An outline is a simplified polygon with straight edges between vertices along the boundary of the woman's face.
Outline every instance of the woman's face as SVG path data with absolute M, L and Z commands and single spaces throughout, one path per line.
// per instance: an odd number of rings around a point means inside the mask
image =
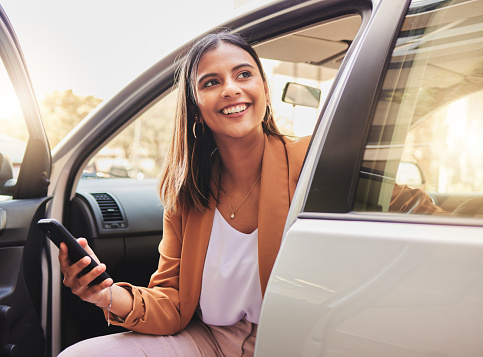
M 195 85 L 197 97 L 197 103 L 201 113 L 202 120 L 211 130 L 216 141 L 228 138 L 242 138 L 251 134 L 255 135 L 263 132 L 261 124 L 266 110 L 268 95 L 265 83 L 255 61 L 248 52 L 234 45 L 222 43 L 216 48 L 204 54 L 199 62 Z

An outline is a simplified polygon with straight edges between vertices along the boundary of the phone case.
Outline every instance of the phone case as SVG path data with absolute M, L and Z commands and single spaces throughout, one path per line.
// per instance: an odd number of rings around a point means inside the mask
M 60 249 L 60 243 L 63 242 L 67 245 L 69 257 L 72 263 L 76 262 L 86 256 L 90 256 L 85 250 L 70 233 L 61 223 L 54 219 L 42 219 L 38 221 L 37 225 L 52 242 Z M 78 276 L 82 276 L 89 272 L 99 264 L 91 257 L 91 263 L 81 271 Z M 89 285 L 90 286 L 98 284 L 110 277 L 106 272 L 104 272 L 92 281 Z

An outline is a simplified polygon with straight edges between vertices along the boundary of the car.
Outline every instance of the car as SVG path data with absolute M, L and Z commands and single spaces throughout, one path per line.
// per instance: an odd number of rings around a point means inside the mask
M 254 355 L 258 356 L 480 356 L 483 352 L 483 283 L 483 142 L 483 0 L 327 0 L 309 1 L 289 0 L 269 3 L 220 25 L 244 36 L 256 49 L 269 76 L 276 120 L 281 129 L 294 135 L 313 135 L 287 219 L 281 246 L 264 296 Z M 17 110 L 0 111 L 0 133 L 27 143 L 17 176 L 6 153 L 1 153 L 0 184 L 0 354 L 8 356 L 54 356 L 69 345 L 86 338 L 124 330 L 106 324 L 101 310 L 79 300 L 63 286 L 55 246 L 45 239 L 35 224 L 41 218 L 57 218 L 76 236 L 85 236 L 114 280 L 146 285 L 158 262 L 157 246 L 162 238 L 162 207 L 157 196 L 156 172 L 164 155 L 172 126 L 176 89 L 171 89 L 178 62 L 188 45 L 182 46 L 148 69 L 111 99 L 101 104 L 51 151 L 20 46 L 5 12 L 0 11 L 1 82 L 12 86 L 2 87 L 0 103 L 18 103 Z

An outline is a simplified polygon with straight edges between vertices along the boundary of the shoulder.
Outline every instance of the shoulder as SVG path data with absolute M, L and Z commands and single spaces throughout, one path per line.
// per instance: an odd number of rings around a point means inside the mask
M 293 197 L 294 193 L 298 180 L 305 158 L 306 154 L 310 141 L 311 137 L 304 137 L 300 138 L 288 137 L 286 136 L 281 138 L 284 144 L 286 155 L 288 171 L 288 179 L 289 185 L 290 201 Z
M 290 180 L 294 180 L 297 181 L 300 173 L 311 138 L 310 136 L 300 138 L 294 137 L 284 136 L 279 137 L 274 137 L 269 139 L 270 145 L 275 145 L 283 147 L 286 158 L 287 166 L 289 174 Z
M 284 141 L 289 167 L 290 166 L 300 172 L 301 167 L 304 161 L 305 157 L 310 141 L 311 137 L 310 136 L 298 138 L 294 137 L 288 137 L 286 136 L 281 139 Z
M 268 142 L 269 147 L 278 147 L 283 146 L 287 152 L 294 153 L 301 153 L 305 155 L 311 139 L 311 136 L 300 137 L 288 136 L 273 136 L 267 135 Z
M 178 211 L 170 210 L 172 211 L 164 210 L 163 215 L 163 241 L 166 235 L 178 238 L 176 240 L 182 241 L 183 234 L 181 233 L 183 232 L 187 216 L 189 211 L 181 206 Z
M 301 137 L 302 138 L 294 137 L 290 137 L 286 136 L 282 138 L 288 151 L 305 155 L 311 139 L 311 136 Z

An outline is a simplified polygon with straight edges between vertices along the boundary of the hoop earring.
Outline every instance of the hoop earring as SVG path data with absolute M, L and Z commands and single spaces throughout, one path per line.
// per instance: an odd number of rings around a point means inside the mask
M 272 116 L 272 112 L 270 104 L 268 103 L 266 107 L 266 112 L 264 117 L 262 121 L 262 122 L 267 123 L 268 123 L 269 120 Z
M 196 120 L 193 125 L 193 135 L 195 139 L 196 140 L 201 139 L 204 137 L 205 133 L 205 127 L 203 122 L 201 122 L 201 133 L 199 128 L 198 131 L 196 123 L 197 124 L 199 124 Z M 199 134 L 201 134 L 202 135 L 198 135 L 197 134 L 197 130 Z

